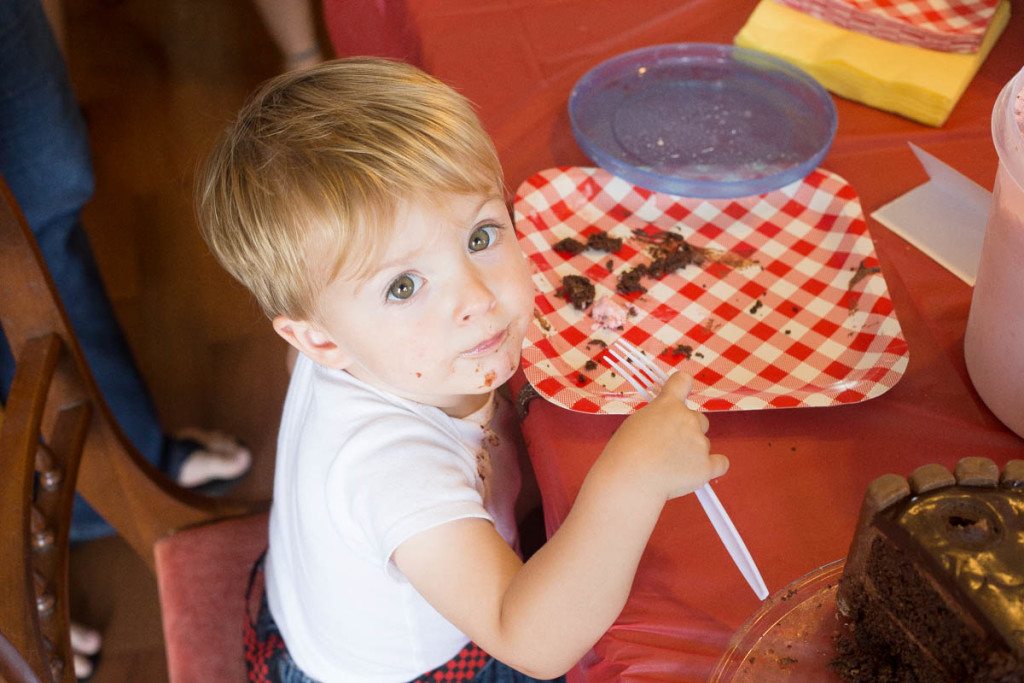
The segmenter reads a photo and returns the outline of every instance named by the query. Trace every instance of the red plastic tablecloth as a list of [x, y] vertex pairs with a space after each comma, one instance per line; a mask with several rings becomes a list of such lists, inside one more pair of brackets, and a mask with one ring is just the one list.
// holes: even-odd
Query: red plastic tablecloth
[[[714, 449], [730, 456], [732, 469], [714, 485], [773, 591], [847, 552], [865, 486], [886, 471], [907, 474], [922, 463], [939, 462], [951, 467], [961, 457], [983, 455], [1000, 463], [1024, 456], [1024, 441], [1001, 425], [975, 393], [965, 369], [962, 346], [971, 288], [913, 247], [869, 218], [869, 226], [910, 352], [909, 368], [895, 388], [877, 399], [848, 406], [712, 414], [710, 435]], [[534, 171], [558, 165], [590, 165], [571, 135], [565, 100], [576, 78], [603, 59], [635, 47], [681, 41], [730, 43], [756, 3], [748, 0], [325, 0], [325, 13], [337, 52], [389, 54], [412, 59], [474, 100], [502, 158], [510, 190]], [[594, 681], [705, 680], [737, 627], [759, 606], [691, 495], [668, 504], [643, 557], [629, 602], [614, 626], [573, 674]], [[997, 162], [989, 131], [990, 110], [1000, 89], [1024, 63], [1024, 3], [1015, 1], [1011, 23], [943, 128], [934, 129], [836, 97], [840, 129], [822, 166], [846, 178], [860, 195], [865, 215], [928, 179], [907, 147], [908, 140], [941, 158], [983, 186], [991, 189]], [[566, 515], [586, 473], [622, 417], [577, 415], [538, 398], [530, 403], [523, 427], [543, 497], [548, 532], [557, 528]], [[1007, 303], [1019, 305], [1019, 294]]]

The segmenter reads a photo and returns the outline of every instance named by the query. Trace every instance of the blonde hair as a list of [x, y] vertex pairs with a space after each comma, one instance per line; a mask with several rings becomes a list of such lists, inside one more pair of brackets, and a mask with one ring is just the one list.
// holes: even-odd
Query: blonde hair
[[222, 265], [252, 292], [268, 317], [283, 315], [296, 319], [315, 319], [318, 295], [336, 276], [361, 277], [378, 257], [394, 232], [397, 207], [404, 201], [429, 201], [440, 193], [503, 194], [502, 173], [495, 149], [469, 102], [445, 84], [411, 66], [383, 59], [355, 58], [329, 62], [301, 72], [284, 74], [267, 82], [251, 98], [219, 140], [200, 173], [196, 189], [198, 218], [205, 240]]

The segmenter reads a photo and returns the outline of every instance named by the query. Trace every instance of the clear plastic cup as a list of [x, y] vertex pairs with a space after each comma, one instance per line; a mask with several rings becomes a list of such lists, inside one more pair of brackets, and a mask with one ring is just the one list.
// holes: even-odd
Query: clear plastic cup
[[993, 109], [992, 134], [999, 159], [992, 204], [983, 244], [965, 335], [965, 360], [971, 380], [984, 402], [1003, 423], [1024, 438], [1024, 124], [1015, 117], [1014, 108], [1024, 88], [1024, 67], [1000, 92]]

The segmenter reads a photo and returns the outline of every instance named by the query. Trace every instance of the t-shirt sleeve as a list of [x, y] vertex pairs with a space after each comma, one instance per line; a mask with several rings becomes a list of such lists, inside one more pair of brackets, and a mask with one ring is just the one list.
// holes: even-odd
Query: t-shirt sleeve
[[467, 454], [463, 445], [439, 428], [414, 416], [401, 415], [373, 420], [354, 432], [343, 446], [328, 474], [327, 493], [331, 520], [340, 535], [358, 552], [394, 576], [401, 576], [391, 560], [396, 547], [416, 534], [453, 520], [475, 517], [494, 521], [485, 508], [477, 483], [475, 460]]

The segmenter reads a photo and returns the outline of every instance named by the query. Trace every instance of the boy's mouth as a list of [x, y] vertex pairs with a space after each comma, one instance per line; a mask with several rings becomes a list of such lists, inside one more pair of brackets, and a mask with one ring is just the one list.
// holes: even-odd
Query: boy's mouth
[[508, 329], [506, 328], [501, 330], [490, 338], [486, 339], [477, 345], [463, 352], [461, 355], [465, 357], [472, 357], [484, 355], [496, 349], [504, 342], [508, 335]]

